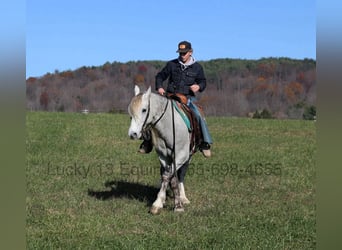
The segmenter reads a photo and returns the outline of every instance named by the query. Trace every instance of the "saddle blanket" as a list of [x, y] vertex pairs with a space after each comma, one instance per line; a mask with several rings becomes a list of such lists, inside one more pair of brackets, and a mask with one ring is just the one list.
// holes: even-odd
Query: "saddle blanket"
[[173, 105], [177, 111], [181, 116], [185, 123], [190, 133], [192, 130], [190, 120], [183, 110], [178, 106], [176, 101], [172, 100], [174, 101], [172, 101]]

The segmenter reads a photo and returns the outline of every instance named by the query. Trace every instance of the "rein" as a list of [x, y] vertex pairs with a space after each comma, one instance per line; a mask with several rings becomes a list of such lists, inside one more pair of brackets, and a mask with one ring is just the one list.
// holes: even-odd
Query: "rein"
[[173, 144], [172, 153], [172, 157], [174, 168], [174, 176], [176, 179], [178, 184], [178, 178], [176, 166], [176, 161], [175, 144], [175, 129], [174, 112], [174, 106], [172, 106], [172, 118], [173, 134]]
[[150, 111], [150, 101], [149, 99], [147, 114], [144, 122], [142, 128], [143, 126], [143, 131], [145, 131], [149, 130], [154, 127], [155, 127], [157, 123], [161, 120], [164, 115], [165, 114], [168, 107], [169, 101], [169, 99], [167, 99], [167, 102], [164, 109], [162, 114], [161, 115], [156, 121], [151, 124], [149, 124], [146, 126], [147, 121], [149, 117]]

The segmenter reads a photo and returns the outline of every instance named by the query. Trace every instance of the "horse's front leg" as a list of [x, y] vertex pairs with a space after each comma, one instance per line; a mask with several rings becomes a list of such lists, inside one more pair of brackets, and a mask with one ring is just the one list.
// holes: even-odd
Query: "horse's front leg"
[[177, 176], [173, 176], [171, 179], [171, 187], [173, 191], [174, 195], [175, 202], [175, 206], [174, 211], [177, 212], [184, 212], [184, 209], [182, 201], [180, 195], [179, 187], [178, 183], [178, 179]]
[[180, 198], [183, 204], [190, 204], [190, 202], [186, 196], [185, 194], [184, 183], [179, 181], [179, 185], [177, 186], [179, 186]]
[[182, 167], [177, 171], [178, 177], [178, 181], [179, 181], [178, 185], [179, 185], [180, 198], [183, 204], [190, 204], [190, 202], [186, 196], [185, 194], [184, 183], [185, 176], [189, 165], [190, 160], [189, 160], [185, 163], [184, 163]]
[[170, 179], [168, 176], [162, 175], [162, 181], [160, 190], [157, 196], [157, 198], [152, 205], [151, 209], [150, 210], [151, 214], [155, 215], [160, 213], [161, 209], [162, 209], [166, 199], [166, 191], [169, 184]]

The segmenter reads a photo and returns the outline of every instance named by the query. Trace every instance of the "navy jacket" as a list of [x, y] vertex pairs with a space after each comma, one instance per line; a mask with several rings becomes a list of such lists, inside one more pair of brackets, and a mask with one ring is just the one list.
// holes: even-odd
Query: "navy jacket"
[[190, 90], [190, 86], [197, 83], [200, 87], [200, 93], [206, 88], [206, 80], [202, 66], [199, 63], [195, 62], [184, 69], [181, 68], [185, 66], [180, 64], [177, 58], [168, 62], [164, 68], [156, 75], [156, 82], [155, 80], [156, 87], [156, 91], [163, 86], [163, 82], [168, 78], [168, 83], [166, 91], [169, 93], [180, 93], [186, 95], [194, 96], [194, 93]]

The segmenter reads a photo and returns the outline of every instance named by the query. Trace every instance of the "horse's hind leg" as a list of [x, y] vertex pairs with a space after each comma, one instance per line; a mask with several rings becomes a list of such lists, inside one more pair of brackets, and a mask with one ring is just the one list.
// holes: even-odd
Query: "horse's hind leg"
[[181, 200], [180, 195], [178, 183], [178, 179], [177, 176], [173, 176], [171, 179], [171, 187], [173, 191], [175, 200], [175, 206], [174, 211], [177, 212], [183, 212], [184, 210], [183, 204]]
[[170, 178], [166, 176], [162, 176], [162, 181], [160, 190], [157, 196], [157, 198], [152, 205], [151, 209], [150, 207], [150, 212], [155, 215], [155, 214], [159, 214], [161, 209], [162, 209], [166, 199], [166, 192], [169, 182], [169, 180]]

